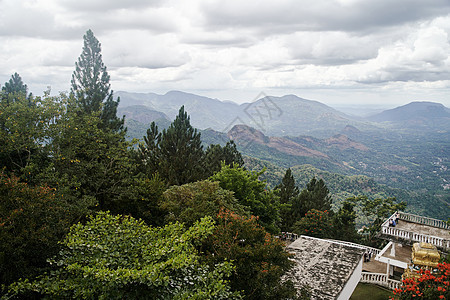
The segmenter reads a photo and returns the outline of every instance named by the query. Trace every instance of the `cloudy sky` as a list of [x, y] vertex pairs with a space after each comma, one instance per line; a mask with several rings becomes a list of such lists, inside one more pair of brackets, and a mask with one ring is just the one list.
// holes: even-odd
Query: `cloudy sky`
[[295, 94], [304, 98], [317, 100], [333, 106], [362, 104], [392, 107], [414, 101], [435, 101], [450, 106], [450, 0], [200, 0], [13, 0], [0, 0], [0, 83], [7, 81], [14, 72], [18, 72], [35, 95], [40, 95], [50, 85], [53, 93], [69, 90], [74, 64], [81, 52], [84, 33], [91, 28], [102, 45], [103, 60], [111, 76], [111, 83], [114, 90], [164, 93], [171, 90], [179, 90], [236, 102], [249, 102], [262, 92], [273, 95]]

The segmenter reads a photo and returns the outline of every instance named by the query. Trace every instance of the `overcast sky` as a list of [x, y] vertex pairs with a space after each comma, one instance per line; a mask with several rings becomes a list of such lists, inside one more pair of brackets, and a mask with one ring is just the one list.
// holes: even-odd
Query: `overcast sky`
[[50, 85], [53, 93], [69, 90], [74, 64], [81, 52], [85, 32], [91, 28], [102, 45], [103, 60], [108, 69], [113, 90], [164, 93], [171, 90], [179, 90], [235, 102], [250, 102], [261, 92], [272, 95], [296, 94], [301, 97], [320, 101], [333, 106], [348, 104], [372, 104], [392, 107], [414, 101], [435, 101], [450, 106], [450, 0], [444, 0], [183, 0], [178, 1], [148, 0], [0, 0], [0, 85], [17, 71], [35, 95], [40, 95]]

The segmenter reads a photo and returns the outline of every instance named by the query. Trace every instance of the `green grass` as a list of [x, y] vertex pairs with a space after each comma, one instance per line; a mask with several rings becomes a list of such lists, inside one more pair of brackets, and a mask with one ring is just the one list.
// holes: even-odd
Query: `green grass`
[[388, 297], [393, 296], [393, 295], [392, 291], [379, 287], [376, 285], [369, 284], [363, 283], [359, 283], [350, 298], [350, 300], [385, 300], [390, 298]]

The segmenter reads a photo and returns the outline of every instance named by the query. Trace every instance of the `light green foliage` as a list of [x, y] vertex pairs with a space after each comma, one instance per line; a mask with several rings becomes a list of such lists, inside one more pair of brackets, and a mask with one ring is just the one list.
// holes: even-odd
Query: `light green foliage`
[[51, 135], [55, 119], [59, 114], [59, 107], [56, 99], [51, 97], [26, 97], [25, 93], [10, 94], [5, 98], [0, 98], [0, 168], [6, 167], [7, 172], [14, 172], [22, 178], [30, 180], [33, 175], [46, 164], [47, 148], [46, 142]]
[[86, 225], [78, 224], [72, 227], [70, 233], [62, 242], [63, 248], [55, 259], [50, 260], [56, 269], [32, 282], [27, 281], [19, 282], [11, 287], [11, 294], [22, 294], [28, 291], [36, 291], [50, 298], [103, 299], [227, 299], [238, 298], [237, 294], [231, 293], [224, 278], [230, 275], [233, 266], [227, 261], [210, 268], [199, 263], [199, 257], [195, 246], [213, 232], [214, 224], [211, 218], [206, 217], [186, 230], [181, 224], [177, 223], [160, 228], [149, 227], [143, 222], [127, 216], [113, 216], [108, 213], [101, 212], [90, 218]]
[[232, 192], [221, 188], [218, 182], [212, 182], [205, 180], [187, 184], [180, 186], [173, 186], [164, 192], [164, 196], [160, 207], [166, 212], [166, 222], [178, 221], [190, 226], [196, 221], [205, 216], [216, 216], [221, 208], [224, 208], [235, 211], [241, 214], [245, 214], [245, 210], [243, 206], [239, 204], [233, 196]]
[[279, 215], [279, 201], [277, 196], [270, 190], [266, 190], [266, 183], [257, 179], [264, 171], [264, 170], [258, 173], [249, 171], [237, 165], [229, 166], [223, 165], [221, 171], [210, 177], [210, 180], [219, 182], [220, 187], [234, 192], [234, 196], [239, 202], [241, 204], [247, 207], [251, 214], [258, 216], [260, 222], [269, 232], [274, 233], [278, 232], [277, 224], [280, 220]]

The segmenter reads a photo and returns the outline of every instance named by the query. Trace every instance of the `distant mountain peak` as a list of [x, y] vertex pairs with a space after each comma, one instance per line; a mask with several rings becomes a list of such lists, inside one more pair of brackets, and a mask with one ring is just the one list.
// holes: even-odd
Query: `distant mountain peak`
[[434, 102], [424, 101], [415, 101], [402, 106], [397, 107], [392, 109], [386, 110], [378, 114], [369, 117], [369, 120], [376, 122], [397, 122], [408, 121], [416, 123], [423, 123], [424, 120], [434, 120], [442, 118], [450, 118], [450, 109], [446, 108], [443, 104]]

